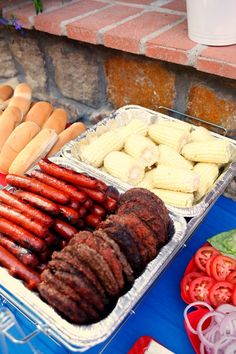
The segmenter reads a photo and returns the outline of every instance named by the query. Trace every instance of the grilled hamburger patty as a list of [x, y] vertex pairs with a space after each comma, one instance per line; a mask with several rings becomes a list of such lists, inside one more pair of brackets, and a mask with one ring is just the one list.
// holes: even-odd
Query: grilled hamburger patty
[[115, 253], [111, 247], [108, 243], [97, 236], [96, 237], [96, 233], [86, 233], [81, 232], [81, 233], [76, 234], [71, 243], [72, 245], [77, 243], [78, 244], [85, 244], [92, 248], [93, 249], [101, 255], [107, 263], [111, 270], [120, 289], [122, 289], [124, 285], [124, 280], [122, 272], [122, 267], [120, 262], [117, 258]]

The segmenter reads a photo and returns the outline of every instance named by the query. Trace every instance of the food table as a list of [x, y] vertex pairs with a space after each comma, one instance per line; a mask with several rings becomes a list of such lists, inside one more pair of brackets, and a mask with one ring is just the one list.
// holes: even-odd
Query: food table
[[[220, 232], [234, 228], [236, 225], [236, 213], [235, 202], [224, 197], [220, 197], [198, 229], [166, 270], [146, 294], [138, 306], [123, 325], [116, 335], [105, 342], [87, 351], [88, 354], [103, 353], [121, 354], [127, 353], [129, 349], [140, 336], [145, 335], [149, 335], [156, 339], [169, 349], [178, 354], [182, 353], [189, 354], [194, 353], [183, 326], [183, 312], [185, 305], [180, 296], [180, 289], [179, 285], [184, 271], [189, 260], [200, 246], [204, 243], [206, 239]], [[39, 334], [34, 338], [30, 342], [32, 346], [26, 345], [17, 346], [7, 341], [9, 354], [15, 352], [22, 354], [32, 353], [34, 348], [35, 353], [52, 354], [62, 354], [69, 353], [69, 351], [58, 346], [43, 334]], [[19, 324], [23, 329], [26, 334], [32, 332], [35, 328], [19, 314], [15, 314]]]

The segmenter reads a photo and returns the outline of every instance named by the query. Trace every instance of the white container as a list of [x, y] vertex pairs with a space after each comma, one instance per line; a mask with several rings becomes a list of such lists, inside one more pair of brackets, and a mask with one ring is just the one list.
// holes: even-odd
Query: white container
[[236, 44], [236, 0], [187, 0], [187, 8], [188, 30], [188, 34], [190, 39], [196, 42], [207, 45], [219, 46], [224, 45], [229, 45]]

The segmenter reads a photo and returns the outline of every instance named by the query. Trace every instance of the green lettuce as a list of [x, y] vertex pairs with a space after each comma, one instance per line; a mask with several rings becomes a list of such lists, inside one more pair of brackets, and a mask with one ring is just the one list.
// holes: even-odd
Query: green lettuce
[[207, 240], [213, 247], [217, 249], [224, 254], [231, 257], [236, 259], [236, 229], [233, 229], [226, 232], [223, 232], [212, 237]]

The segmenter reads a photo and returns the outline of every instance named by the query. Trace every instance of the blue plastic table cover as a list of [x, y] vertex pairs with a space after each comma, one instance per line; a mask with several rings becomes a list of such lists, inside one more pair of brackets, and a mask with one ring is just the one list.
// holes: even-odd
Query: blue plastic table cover
[[[140, 336], [145, 335], [151, 336], [176, 354], [193, 354], [194, 352], [186, 334], [183, 324], [183, 312], [185, 305], [180, 296], [180, 280], [189, 261], [198, 248], [210, 237], [216, 234], [236, 227], [236, 202], [224, 197], [220, 197], [201, 224], [188, 241], [186, 245], [179, 253], [146, 294], [133, 313], [116, 334], [105, 342], [85, 352], [87, 354], [96, 354], [100, 353], [109, 354], [123, 354], [127, 353], [134, 343]], [[8, 354], [28, 354], [32, 353], [43, 354], [66, 354], [70, 353], [68, 350], [58, 345], [43, 334], [39, 334], [38, 336], [31, 340], [30, 345], [16, 345], [7, 341], [8, 349]], [[31, 324], [19, 314], [15, 313], [18, 322], [23, 329], [25, 333], [29, 333], [32, 329]]]

